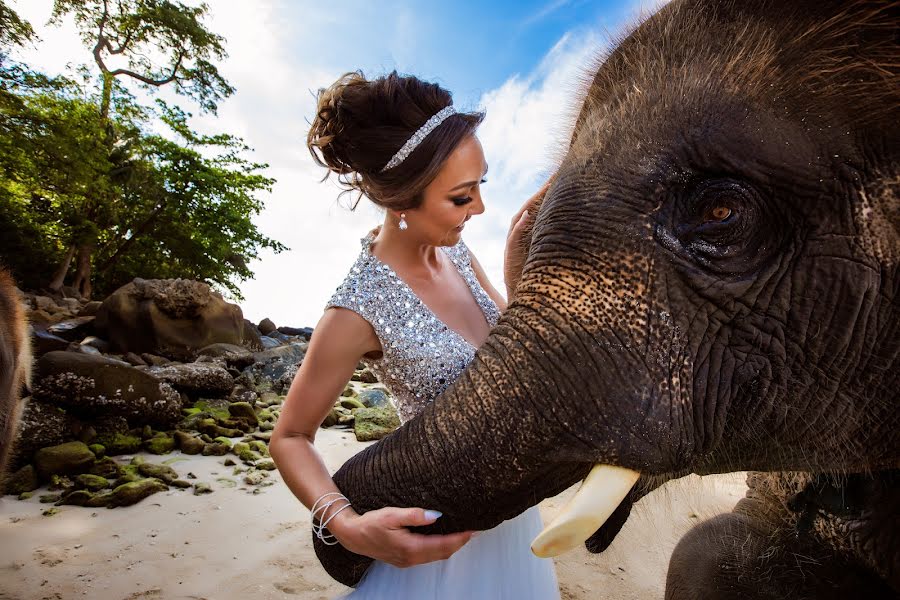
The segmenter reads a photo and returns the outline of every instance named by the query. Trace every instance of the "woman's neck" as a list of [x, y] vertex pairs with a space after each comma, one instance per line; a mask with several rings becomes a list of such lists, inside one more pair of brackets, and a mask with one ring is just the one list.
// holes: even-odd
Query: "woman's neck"
[[429, 280], [435, 278], [442, 271], [444, 264], [436, 246], [416, 238], [409, 230], [400, 230], [395, 222], [388, 216], [374, 239], [372, 246], [372, 252], [384, 263], [403, 275], [423, 280]]

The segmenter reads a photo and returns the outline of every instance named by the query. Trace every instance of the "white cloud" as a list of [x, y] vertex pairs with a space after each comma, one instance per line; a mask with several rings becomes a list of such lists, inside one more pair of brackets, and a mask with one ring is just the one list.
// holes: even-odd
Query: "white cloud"
[[[210, 2], [210, 28], [226, 37], [229, 58], [219, 67], [238, 92], [220, 105], [218, 115], [198, 115], [193, 123], [201, 130], [239, 134], [254, 150], [253, 159], [271, 164], [268, 174], [278, 181], [255, 222], [263, 233], [284, 243], [292, 249], [277, 256], [267, 252], [250, 266], [256, 277], [242, 285], [244, 314], [254, 322], [269, 316], [279, 325], [305, 326], [316, 324], [324, 305], [359, 252], [359, 238], [384, 217], [364, 199], [356, 213], [337, 206], [338, 187], [332, 182], [320, 183], [324, 171], [313, 163], [304, 142], [315, 103], [310, 91], [331, 84], [341, 73], [318, 56], [298, 53], [296, 40], [308, 39], [327, 26], [310, 5], [304, 9], [286, 0], [262, 0], [251, 3], [216, 0]], [[584, 69], [604, 42], [597, 34], [565, 35], [530, 74], [512, 76], [498, 88], [484, 93], [479, 103], [488, 115], [479, 132], [490, 167], [489, 182], [483, 190], [487, 211], [468, 224], [465, 237], [497, 288], [503, 290], [502, 269], [503, 251], [509, 218], [553, 171], [561, 145], [565, 144]], [[51, 0], [29, 1], [16, 7], [38, 27], [43, 40], [26, 58], [33, 66], [59, 72], [74, 57], [89, 57], [70, 25], [60, 29], [40, 27], [50, 14]], [[399, 40], [390, 50], [398, 60], [407, 50]], [[397, 19], [394, 26], [400, 30], [410, 25], [406, 19]]]

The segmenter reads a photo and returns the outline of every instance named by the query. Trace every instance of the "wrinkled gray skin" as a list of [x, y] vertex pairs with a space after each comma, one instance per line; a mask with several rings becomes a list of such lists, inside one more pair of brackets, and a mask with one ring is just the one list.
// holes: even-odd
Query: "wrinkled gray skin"
[[[518, 295], [466, 372], [422, 414], [385, 440], [354, 457], [334, 477], [359, 512], [387, 506], [425, 506], [445, 513], [429, 531], [486, 530], [573, 485], [597, 462], [626, 466], [645, 474], [629, 498], [587, 544], [600, 552], [615, 538], [634, 501], [662, 482], [685, 475], [750, 470], [793, 473], [751, 475], [751, 490], [734, 512], [700, 525], [675, 549], [666, 586], [669, 598], [819, 598], [892, 597], [900, 590], [896, 472], [900, 462], [900, 293], [900, 184], [897, 4], [859, 2], [673, 1], [630, 34], [598, 67], [587, 88], [568, 151], [537, 215]], [[369, 565], [368, 559], [316, 542], [319, 559], [335, 579], [353, 585]]]

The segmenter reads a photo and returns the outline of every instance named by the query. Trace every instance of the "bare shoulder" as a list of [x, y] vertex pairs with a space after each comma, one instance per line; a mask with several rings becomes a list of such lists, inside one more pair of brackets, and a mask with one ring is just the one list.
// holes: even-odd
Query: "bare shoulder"
[[380, 342], [371, 324], [359, 314], [351, 309], [335, 306], [326, 309], [315, 328], [310, 343], [310, 351], [324, 351], [328, 354], [351, 354], [357, 356], [381, 352]]

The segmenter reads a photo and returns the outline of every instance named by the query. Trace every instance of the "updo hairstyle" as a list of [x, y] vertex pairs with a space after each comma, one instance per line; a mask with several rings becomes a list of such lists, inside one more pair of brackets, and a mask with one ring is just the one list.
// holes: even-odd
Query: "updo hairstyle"
[[324, 179], [333, 171], [345, 193], [358, 191], [359, 195], [350, 207], [354, 210], [363, 194], [377, 205], [387, 209], [404, 210], [418, 207], [422, 202], [424, 189], [433, 181], [445, 161], [460, 142], [473, 133], [484, 118], [483, 113], [457, 113], [450, 116], [428, 135], [402, 163], [384, 172], [382, 170], [392, 157], [427, 120], [453, 102], [451, 94], [436, 84], [423, 81], [413, 76], [401, 76], [394, 72], [370, 81], [360, 72], [346, 73], [328, 88], [320, 89], [317, 96], [317, 110], [308, 135], [308, 148], [316, 163], [328, 169]]

